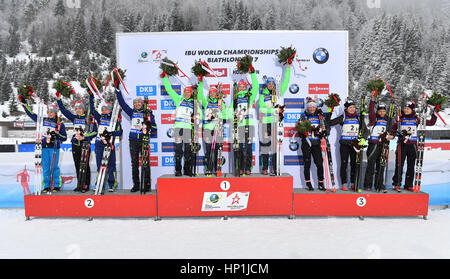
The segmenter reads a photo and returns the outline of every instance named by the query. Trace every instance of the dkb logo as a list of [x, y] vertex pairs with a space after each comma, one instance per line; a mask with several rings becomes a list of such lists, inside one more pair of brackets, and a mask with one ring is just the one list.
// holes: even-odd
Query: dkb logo
[[66, 6], [69, 8], [73, 9], [77, 8], [77, 9], [81, 8], [81, 0], [65, 0]]

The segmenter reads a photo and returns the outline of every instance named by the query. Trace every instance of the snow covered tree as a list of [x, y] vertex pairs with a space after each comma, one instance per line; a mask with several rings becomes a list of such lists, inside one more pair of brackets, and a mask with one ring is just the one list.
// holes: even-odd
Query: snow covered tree
[[57, 16], [64, 16], [66, 14], [66, 10], [64, 5], [63, 0], [58, 0], [55, 7], [54, 11], [54, 15]]

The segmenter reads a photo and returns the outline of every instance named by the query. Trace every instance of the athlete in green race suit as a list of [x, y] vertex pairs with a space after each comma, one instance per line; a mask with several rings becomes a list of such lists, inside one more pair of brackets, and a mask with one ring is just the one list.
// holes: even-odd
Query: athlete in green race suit
[[250, 90], [247, 89], [248, 85], [246, 81], [242, 80], [238, 83], [238, 90], [235, 111], [238, 119], [239, 147], [239, 155], [238, 155], [241, 168], [240, 169], [240, 175], [246, 174], [250, 176], [253, 165], [253, 153], [252, 151], [253, 139], [255, 135], [255, 114], [254, 110], [255, 100], [259, 91], [259, 83], [254, 70], [251, 73], [252, 84]]
[[[205, 172], [207, 176], [210, 176], [213, 172], [217, 170], [218, 145], [223, 145], [223, 124], [220, 131], [216, 131], [216, 137], [215, 142], [216, 146], [211, 157], [214, 132], [219, 123], [217, 120], [220, 118], [221, 121], [233, 118], [233, 103], [232, 101], [228, 110], [227, 110], [225, 102], [219, 99], [218, 93], [219, 94], [217, 86], [211, 86], [207, 100], [204, 95], [204, 87], [203, 78], [199, 76], [198, 93], [198, 98], [202, 105], [205, 111], [204, 113], [205, 117], [203, 123], [203, 138], [206, 147], [205, 152]], [[220, 101], [222, 112], [220, 116], [219, 115], [219, 111]]]
[[276, 96], [276, 81], [274, 78], [268, 78], [259, 98], [259, 109], [261, 113], [263, 113], [260, 137], [260, 144], [262, 164], [262, 170], [264, 175], [268, 175], [269, 159], [269, 155], [272, 154], [272, 164], [273, 174], [276, 174], [276, 142], [272, 142], [272, 138], [276, 138], [276, 131], [272, 131], [272, 127], [277, 127], [277, 117], [273, 117], [278, 113], [283, 113], [283, 109], [279, 107], [280, 103], [277, 99], [278, 105], [272, 101], [272, 93], [278, 98], [282, 99], [289, 85], [291, 74], [291, 64], [288, 64], [285, 72], [285, 76], [282, 84], [280, 94], [282, 96]]
[[[192, 171], [194, 155], [191, 151], [192, 131], [192, 124], [191, 120], [194, 113], [194, 108], [193, 87], [185, 87], [182, 97], [174, 91], [166, 74], [164, 73], [161, 75], [164, 85], [167, 92], [174, 102], [176, 109], [176, 117], [174, 126], [175, 148], [175, 168], [176, 176], [182, 176], [182, 167], [181, 163], [183, 155], [184, 157], [184, 167], [183, 165], [184, 175], [191, 176], [193, 175]], [[199, 113], [201, 113], [200, 109]]]

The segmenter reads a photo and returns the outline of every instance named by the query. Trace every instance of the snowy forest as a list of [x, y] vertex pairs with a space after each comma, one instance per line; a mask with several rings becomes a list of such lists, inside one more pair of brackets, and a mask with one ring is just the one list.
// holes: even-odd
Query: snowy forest
[[350, 37], [350, 95], [355, 96], [364, 92], [367, 81], [378, 75], [388, 82], [397, 97], [414, 98], [426, 88], [449, 96], [450, 70], [450, 0], [378, 0], [379, 6], [372, 7], [367, 0], [213, 0], [206, 1], [194, 0], [171, 0], [165, 1], [143, 0], [125, 0], [121, 1], [107, 0], [96, 1], [80, 0], [0, 0], [0, 104], [8, 105], [11, 115], [17, 112], [16, 88], [25, 82], [33, 85], [41, 98], [52, 101], [54, 97], [50, 94], [53, 82], [59, 78], [69, 81], [80, 81], [92, 73], [96, 75], [115, 67], [115, 32], [149, 32], [227, 30], [348, 30]]

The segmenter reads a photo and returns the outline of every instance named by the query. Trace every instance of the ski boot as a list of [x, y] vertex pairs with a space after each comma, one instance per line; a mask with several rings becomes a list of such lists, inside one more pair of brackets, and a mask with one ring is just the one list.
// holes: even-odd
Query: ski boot
[[307, 190], [310, 191], [314, 191], [314, 187], [313, 189], [311, 182], [309, 180], [307, 183], [306, 181]]
[[134, 185], [132, 189], [131, 188], [131, 193], [134, 193], [140, 191], [140, 187], [135, 185]]
[[401, 191], [400, 186], [394, 186], [394, 190], [400, 193]]
[[269, 175], [268, 170], [263, 170], [263, 175], [268, 175], [268, 173]]
[[322, 182], [319, 182], [318, 187], [319, 190], [322, 191], [326, 191], [326, 188], [324, 186], [323, 180]]
[[348, 191], [349, 190], [347, 186], [348, 185], [343, 185], [342, 188], [343, 191]]

